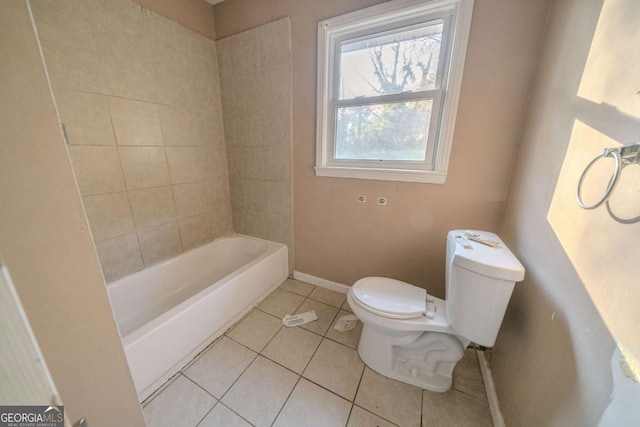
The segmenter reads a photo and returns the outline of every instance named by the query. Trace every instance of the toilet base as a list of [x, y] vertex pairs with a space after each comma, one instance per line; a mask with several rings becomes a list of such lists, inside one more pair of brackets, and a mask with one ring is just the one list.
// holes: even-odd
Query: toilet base
[[456, 364], [463, 356], [465, 347], [459, 338], [454, 335], [436, 332], [430, 332], [410, 331], [391, 336], [388, 330], [383, 331], [369, 325], [364, 324], [358, 350], [360, 357], [367, 366], [384, 376], [435, 392], [446, 392], [452, 387], [452, 374]]

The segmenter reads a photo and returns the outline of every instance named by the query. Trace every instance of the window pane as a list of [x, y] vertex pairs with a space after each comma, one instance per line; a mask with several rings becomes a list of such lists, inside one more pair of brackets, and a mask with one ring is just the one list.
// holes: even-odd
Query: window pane
[[443, 23], [436, 23], [421, 28], [407, 29], [379, 35], [363, 40], [345, 42], [341, 45], [340, 64], [339, 99], [395, 94], [412, 91], [432, 90], [436, 88], [436, 80], [443, 27]]
[[367, 105], [363, 106], [339, 107], [337, 113], [337, 126], [335, 150], [335, 158], [345, 160], [408, 160], [421, 161], [425, 160], [433, 100], [415, 101]]

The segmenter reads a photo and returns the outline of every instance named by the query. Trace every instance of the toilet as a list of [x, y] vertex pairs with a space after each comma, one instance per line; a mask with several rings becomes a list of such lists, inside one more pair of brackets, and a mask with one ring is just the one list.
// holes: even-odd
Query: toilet
[[390, 278], [369, 277], [358, 280], [348, 291], [347, 300], [353, 312], [364, 324], [358, 348], [361, 359], [372, 369], [385, 376], [436, 392], [445, 392], [452, 387], [452, 372], [470, 342], [491, 348], [494, 344], [515, 284], [524, 279], [524, 267], [496, 234], [482, 231], [455, 230], [448, 232], [446, 246], [446, 300], [429, 295], [425, 289]]

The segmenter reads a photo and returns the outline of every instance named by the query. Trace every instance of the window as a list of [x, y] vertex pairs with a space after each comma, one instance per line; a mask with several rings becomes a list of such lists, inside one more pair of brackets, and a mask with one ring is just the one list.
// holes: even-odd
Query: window
[[473, 0], [397, 0], [320, 22], [318, 37], [318, 82], [316, 175], [325, 176], [438, 183], [445, 181], [472, 12]]

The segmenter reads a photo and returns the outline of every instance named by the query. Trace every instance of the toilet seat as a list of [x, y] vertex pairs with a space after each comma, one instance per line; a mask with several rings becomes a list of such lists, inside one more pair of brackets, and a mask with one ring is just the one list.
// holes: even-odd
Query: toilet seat
[[394, 279], [378, 277], [369, 277], [357, 281], [352, 287], [352, 294], [354, 301], [364, 309], [374, 314], [384, 317], [394, 319], [411, 319], [423, 316], [427, 312], [426, 304], [427, 294], [426, 290]]

